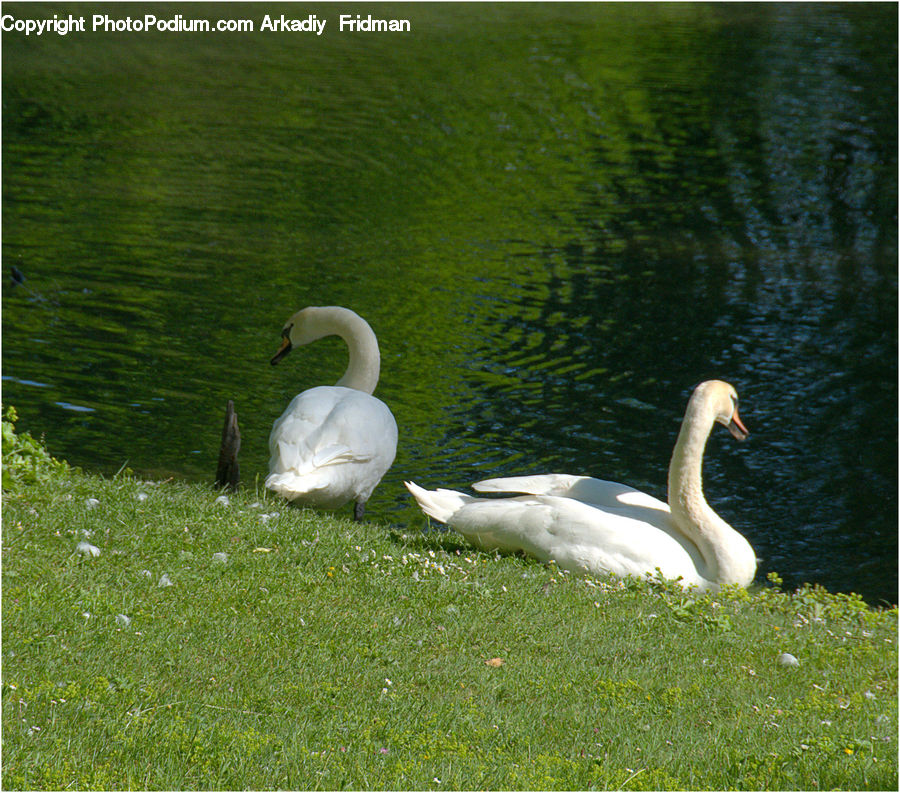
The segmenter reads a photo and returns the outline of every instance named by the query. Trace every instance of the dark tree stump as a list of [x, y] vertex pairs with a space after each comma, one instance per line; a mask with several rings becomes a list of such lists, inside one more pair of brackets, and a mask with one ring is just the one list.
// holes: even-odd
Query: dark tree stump
[[215, 484], [216, 488], [229, 488], [236, 490], [239, 483], [239, 469], [238, 456], [241, 441], [239, 428], [233, 400], [227, 402], [225, 421], [222, 436]]

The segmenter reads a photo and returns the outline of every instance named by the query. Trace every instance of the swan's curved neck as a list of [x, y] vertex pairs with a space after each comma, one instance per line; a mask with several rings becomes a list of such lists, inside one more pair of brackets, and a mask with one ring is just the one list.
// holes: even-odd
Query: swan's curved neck
[[380, 372], [380, 355], [376, 336], [367, 322], [352, 311], [338, 307], [320, 308], [315, 317], [322, 336], [336, 335], [342, 338], [348, 347], [349, 359], [347, 369], [336, 385], [352, 388], [372, 395], [377, 385]]
[[702, 484], [702, 462], [706, 443], [716, 418], [703, 402], [692, 400], [689, 404], [673, 452], [668, 473], [668, 501], [673, 517], [681, 531], [697, 545], [707, 567], [703, 577], [720, 585], [743, 582], [746, 575], [744, 568], [747, 564], [743, 553], [735, 553], [735, 546], [749, 546], [745, 539], [718, 515], [705, 500]]

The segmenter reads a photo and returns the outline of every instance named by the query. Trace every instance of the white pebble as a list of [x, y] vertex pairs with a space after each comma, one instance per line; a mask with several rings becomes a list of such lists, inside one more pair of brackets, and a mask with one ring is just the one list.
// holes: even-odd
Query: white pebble
[[95, 498], [87, 498], [85, 501], [85, 505], [90, 509], [97, 507], [100, 503], [99, 499]]
[[131, 622], [131, 618], [123, 614], [118, 614], [115, 619], [117, 624], [123, 627], [129, 626]]
[[799, 666], [799, 660], [792, 654], [783, 652], [779, 655], [777, 659], [777, 663], [782, 666], [796, 667]]
[[158, 583], [158, 587], [166, 587], [173, 586], [173, 582], [170, 579], [167, 573], [164, 573], [161, 577]]
[[219, 504], [226, 506], [230, 505], [230, 499], [225, 495], [220, 495], [215, 499], [214, 503]]
[[86, 556], [96, 557], [100, 555], [101, 551], [98, 547], [85, 541], [78, 543], [76, 551]]
[[213, 562], [223, 564], [227, 564], [228, 558], [227, 553], [221, 552], [215, 552], [212, 557]]

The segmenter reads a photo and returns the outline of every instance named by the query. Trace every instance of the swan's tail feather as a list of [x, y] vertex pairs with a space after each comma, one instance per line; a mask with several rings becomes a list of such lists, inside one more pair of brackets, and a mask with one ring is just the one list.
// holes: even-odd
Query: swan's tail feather
[[424, 513], [442, 523], [446, 523], [460, 508], [474, 500], [472, 497], [451, 490], [441, 489], [434, 491], [429, 491], [407, 480], [404, 484], [416, 500]]
[[[272, 473], [265, 479], [265, 487], [277, 493], [288, 500], [305, 499], [315, 499], [318, 492], [327, 489], [328, 480], [314, 472], [304, 475], [298, 475], [289, 471], [282, 473]], [[314, 500], [310, 503], [320, 503]]]

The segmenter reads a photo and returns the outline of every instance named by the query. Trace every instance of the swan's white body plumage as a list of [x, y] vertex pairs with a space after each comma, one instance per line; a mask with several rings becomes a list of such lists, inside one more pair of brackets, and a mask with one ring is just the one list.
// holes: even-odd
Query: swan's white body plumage
[[484, 480], [472, 486], [477, 492], [525, 494], [508, 498], [478, 498], [449, 490], [428, 491], [410, 482], [407, 486], [425, 513], [455, 529], [476, 546], [486, 550], [521, 551], [543, 562], [553, 561], [562, 569], [602, 576], [609, 574], [621, 577], [662, 574], [666, 579], [679, 580], [682, 586], [714, 590], [729, 584], [748, 586], [756, 571], [756, 556], [746, 539], [715, 514], [703, 498], [700, 474], [703, 448], [714, 420], [728, 425], [738, 437], [747, 434], [737, 415], [736, 395], [728, 384], [712, 381], [699, 385], [688, 408], [670, 466], [669, 499], [674, 507], [628, 486], [589, 477], [554, 474]]
[[394, 460], [398, 436], [396, 421], [388, 407], [371, 394], [378, 380], [380, 360], [374, 333], [364, 320], [349, 310], [336, 307], [312, 307], [296, 313], [288, 322], [283, 333], [285, 343], [273, 363], [294, 346], [304, 344], [327, 335], [340, 335], [348, 343], [350, 362], [347, 371], [337, 385], [310, 388], [294, 397], [281, 417], [275, 421], [269, 440], [270, 461], [266, 487], [292, 501], [321, 508], [336, 508], [355, 500], [361, 517], [362, 508]]
[[[701, 561], [696, 547], [685, 538], [673, 523], [668, 505], [648, 495], [619, 484], [587, 477], [551, 474], [549, 475], [488, 480], [472, 485], [476, 491], [530, 494], [500, 499], [481, 499], [448, 490], [426, 491], [411, 483], [410, 489], [424, 511], [436, 520], [448, 524], [476, 546], [485, 550], [521, 551], [543, 562], [554, 561], [561, 569], [598, 575], [641, 576], [658, 568], [664, 577], [674, 579], [682, 577], [684, 586], [703, 585], [696, 568]], [[655, 567], [647, 568], [651, 558]]]
[[389, 409], [380, 399], [356, 390], [338, 386], [319, 386], [296, 395], [282, 416], [274, 423], [269, 442], [270, 460], [266, 486], [288, 499], [323, 508], [337, 508], [351, 501], [366, 502], [395, 458], [397, 439], [397, 425]]

